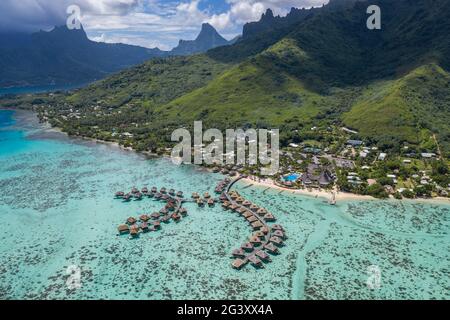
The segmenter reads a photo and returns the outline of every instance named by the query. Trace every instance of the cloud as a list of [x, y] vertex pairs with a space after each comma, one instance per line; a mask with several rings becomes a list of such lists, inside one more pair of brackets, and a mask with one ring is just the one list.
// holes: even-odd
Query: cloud
[[202, 23], [208, 22], [229, 37], [234, 37], [242, 31], [242, 25], [247, 22], [259, 20], [262, 14], [267, 8], [271, 8], [276, 15], [284, 15], [289, 12], [291, 7], [308, 7], [321, 5], [329, 0], [0, 0], [0, 31], [17, 31], [34, 32], [40, 29], [49, 30], [54, 26], [65, 24], [67, 17], [66, 10], [69, 5], [76, 4], [81, 8], [82, 16], [82, 23], [89, 36], [95, 40], [108, 42], [117, 41], [149, 47], [156, 45], [167, 48], [177, 45], [179, 39], [193, 39], [198, 33]]

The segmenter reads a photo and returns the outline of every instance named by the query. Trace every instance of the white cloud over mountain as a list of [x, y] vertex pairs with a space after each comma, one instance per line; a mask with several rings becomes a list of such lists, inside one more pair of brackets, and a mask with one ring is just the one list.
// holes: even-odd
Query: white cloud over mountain
[[184, 0], [180, 1], [170, 0], [27, 0], [0, 0], [0, 31], [21, 31], [32, 32], [41, 29], [50, 29], [55, 25], [61, 25], [65, 23], [67, 18], [66, 10], [69, 5], [76, 4], [81, 8], [83, 25], [92, 39], [100, 41], [112, 42], [117, 41], [149, 47], [157, 45], [164, 49], [175, 46], [180, 38], [187, 39], [194, 38], [203, 22], [208, 22], [228, 37], [232, 37], [241, 32], [243, 23], [258, 20], [269, 7], [277, 14], [284, 15], [293, 7], [308, 7], [321, 5], [329, 0]]

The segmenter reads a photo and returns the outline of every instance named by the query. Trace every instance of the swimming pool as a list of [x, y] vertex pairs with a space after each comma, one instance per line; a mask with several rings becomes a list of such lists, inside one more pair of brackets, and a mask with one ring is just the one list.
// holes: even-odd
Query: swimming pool
[[283, 181], [290, 182], [294, 182], [298, 180], [301, 176], [300, 174], [292, 174], [288, 175], [283, 178], [285, 180]]

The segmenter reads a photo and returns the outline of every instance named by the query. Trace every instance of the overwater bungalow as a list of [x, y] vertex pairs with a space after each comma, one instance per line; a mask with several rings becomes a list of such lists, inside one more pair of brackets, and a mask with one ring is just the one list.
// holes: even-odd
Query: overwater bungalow
[[152, 198], [153, 198], [155, 194], [151, 192], [148, 192], [147, 195], [147, 197]]
[[265, 226], [264, 226], [259, 230], [262, 232], [266, 235], [270, 232], [269, 227]]
[[274, 231], [279, 230], [284, 231], [284, 228], [280, 225], [276, 224], [272, 226], [272, 231]]
[[169, 195], [174, 196], [175, 196], [176, 192], [174, 189], [170, 189], [169, 191]]
[[262, 261], [266, 262], [270, 262], [271, 260], [270, 256], [265, 252], [261, 250], [257, 250], [255, 253], [255, 257], [256, 256], [262, 260]]
[[233, 260], [232, 267], [235, 269], [239, 270], [246, 265], [247, 261], [246, 260], [236, 259], [234, 262]]
[[240, 197], [239, 197], [235, 200], [238, 204], [242, 204], [245, 200], [244, 198]]
[[134, 195], [135, 200], [142, 200], [143, 196], [144, 195], [140, 192], [136, 193]]
[[178, 191], [176, 195], [178, 198], [183, 198], [183, 194], [184, 195], [182, 191]]
[[144, 214], [140, 216], [140, 220], [144, 222], [146, 222], [151, 219], [150, 218], [148, 215]]
[[121, 191], [117, 192], [116, 192], [115, 196], [117, 199], [122, 198], [125, 196], [125, 193]]
[[238, 207], [236, 210], [236, 212], [240, 214], [241, 216], [245, 211], [246, 213], [246, 209], [241, 207]]
[[169, 223], [171, 219], [172, 218], [168, 215], [164, 215], [161, 219], [160, 221], [164, 223]]
[[149, 231], [149, 226], [147, 222], [143, 222], [145, 223], [142, 223], [140, 227], [143, 232], [145, 233]]
[[227, 210], [228, 210], [231, 205], [231, 203], [227, 201], [225, 201], [222, 205], [223, 208]]
[[243, 206], [248, 207], [249, 207], [253, 204], [249, 201], [247, 200], [243, 202]]
[[185, 208], [181, 208], [179, 211], [180, 214], [184, 217], [186, 217], [188, 212], [187, 213], [187, 209]]
[[259, 268], [263, 268], [264, 266], [262, 262], [256, 255], [253, 255], [248, 258], [249, 261], [254, 267]]
[[196, 192], [195, 192], [192, 194], [192, 198], [195, 199], [201, 198], [200, 197], [200, 195]]
[[245, 258], [246, 255], [244, 250], [242, 249], [236, 249], [232, 252], [232, 256], [236, 258]]
[[200, 199], [196, 199], [198, 200], [196, 201], [198, 206], [201, 207], [205, 206], [204, 205], [204, 201], [203, 200], [199, 198]]
[[246, 242], [243, 246], [242, 244], [241, 250], [242, 249], [247, 252], [252, 252], [254, 250], [254, 246], [249, 242], [247, 244]]
[[147, 187], [145, 187], [141, 190], [141, 194], [142, 193], [145, 195], [147, 195], [149, 191]]
[[246, 219], [250, 224], [255, 222], [258, 221], [260, 221], [253, 215], [249, 216], [251, 217], [246, 218]]
[[154, 196], [155, 199], [157, 200], [161, 199], [163, 195], [160, 193], [155, 193]]
[[235, 193], [230, 193], [230, 198], [234, 201], [236, 201], [239, 196]]
[[228, 199], [225, 194], [221, 194], [220, 199], [219, 197], [220, 201], [223, 201], [221, 202], [226, 201], [228, 200]]
[[163, 208], [159, 211], [160, 215], [164, 215], [169, 213], [169, 210], [165, 209], [167, 208]]
[[129, 217], [127, 220], [127, 224], [130, 225], [134, 225], [137, 221], [134, 217]]
[[172, 202], [170, 202], [166, 204], [165, 209], [167, 209], [169, 211], [174, 211], [176, 206], [177, 205]]
[[255, 221], [257, 222], [253, 222], [251, 225], [254, 230], [260, 230], [264, 225], [259, 221]]
[[151, 218], [154, 220], [158, 220], [161, 216], [161, 214], [156, 212], [155, 212], [151, 214]]
[[137, 225], [133, 225], [130, 229], [130, 233], [131, 237], [133, 237], [134, 238], [139, 236], [139, 227]]
[[253, 204], [252, 204], [249, 209], [254, 212], [257, 212], [259, 208], [257, 205]]
[[252, 236], [250, 239], [250, 243], [255, 247], [258, 247], [262, 245], [262, 242], [260, 238], [256, 236]]
[[267, 244], [263, 246], [265, 250], [267, 250], [269, 253], [274, 254], [279, 254], [279, 249], [276, 247], [275, 247], [273, 243], [267, 243]]
[[131, 194], [127, 194], [123, 196], [123, 200], [124, 202], [128, 202], [131, 201], [132, 196]]
[[151, 192], [153, 193], [157, 193], [158, 191], [157, 187], [152, 187]]
[[162, 194], [166, 194], [167, 193], [167, 189], [164, 187], [163, 186], [160, 190], [161, 195]]
[[280, 238], [284, 240], [286, 240], [287, 237], [286, 236], [284, 232], [280, 230], [277, 230], [273, 232], [273, 235]]
[[168, 201], [170, 198], [170, 196], [166, 194], [162, 194], [161, 196], [161, 200], [166, 201]]
[[258, 237], [261, 239], [265, 239], [266, 234], [260, 230], [261, 231], [257, 231], [253, 233], [253, 236]]
[[204, 193], [204, 198], [207, 199], [211, 198], [211, 195], [207, 192]]
[[214, 199], [209, 199], [208, 201], [208, 205], [209, 207], [213, 207], [215, 204], [215, 203]]
[[282, 246], [283, 246], [283, 240], [281, 238], [274, 236], [272, 236], [269, 241], [279, 247]]
[[133, 187], [131, 191], [132, 194], [136, 194], [140, 192], [136, 187]]
[[181, 216], [179, 214], [175, 213], [174, 214], [173, 213], [171, 217], [175, 222], [179, 222], [181, 220]]
[[271, 213], [267, 213], [264, 217], [264, 220], [267, 222], [275, 222], [276, 220], [276, 219]]
[[154, 221], [153, 223], [153, 227], [157, 230], [161, 229], [161, 222], [159, 221]]
[[259, 208], [256, 212], [259, 216], [263, 217], [264, 216], [268, 213], [266, 209], [262, 208]]
[[119, 234], [126, 234], [130, 232], [130, 229], [128, 225], [124, 224], [120, 225], [118, 228]]

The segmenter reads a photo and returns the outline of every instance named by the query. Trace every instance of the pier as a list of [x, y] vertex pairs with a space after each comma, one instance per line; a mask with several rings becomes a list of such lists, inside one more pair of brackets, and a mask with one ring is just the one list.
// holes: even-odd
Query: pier
[[186, 208], [183, 207], [183, 203], [191, 201], [190, 200], [183, 198], [183, 192], [177, 192], [173, 189], [170, 189], [168, 193], [166, 188], [164, 187], [159, 190], [155, 187], [150, 190], [145, 186], [141, 191], [137, 188], [133, 188], [130, 193], [127, 193], [120, 191], [115, 194], [115, 199], [122, 199], [124, 203], [133, 200], [140, 201], [145, 197], [153, 199], [153, 200], [165, 203], [165, 205], [159, 212], [155, 212], [151, 214], [142, 214], [139, 218], [129, 217], [124, 224], [119, 225], [118, 229], [119, 235], [129, 234], [131, 238], [137, 238], [143, 233], [160, 231], [162, 223], [166, 224], [172, 221], [177, 223], [187, 216], [188, 212]]
[[233, 180], [227, 179], [220, 182], [216, 188], [216, 193], [221, 193], [220, 199], [224, 210], [230, 210], [237, 213], [244, 218], [250, 225], [254, 232], [250, 237], [248, 242], [241, 246], [242, 247], [233, 251], [232, 256], [235, 259], [232, 264], [233, 268], [240, 270], [245, 266], [250, 263], [256, 268], [263, 268], [265, 263], [272, 262], [269, 254], [274, 255], [279, 255], [279, 248], [283, 246], [286, 235], [284, 229], [281, 225], [277, 225], [269, 226], [268, 222], [273, 222], [277, 219], [265, 209], [258, 206], [245, 199], [236, 191], [231, 191], [235, 184], [245, 177], [240, 176]]
[[[253, 232], [242, 246], [232, 252], [233, 261], [232, 267], [239, 270], [250, 263], [256, 268], [264, 268], [264, 264], [272, 261], [271, 256], [280, 254], [280, 248], [284, 246], [286, 238], [285, 230], [281, 225], [273, 224], [276, 220], [274, 215], [263, 208], [245, 199], [236, 191], [231, 190], [245, 176], [239, 176], [234, 179], [226, 178], [217, 184], [215, 191], [224, 210], [236, 213], [247, 221]], [[137, 238], [143, 233], [159, 231], [162, 224], [173, 222], [178, 223], [187, 216], [187, 209], [183, 207], [183, 203], [192, 203], [202, 207], [208, 206], [213, 207], [218, 201], [207, 192], [201, 195], [197, 192], [192, 193], [191, 198], [183, 198], [183, 192], [172, 189], [154, 187], [150, 190], [145, 186], [142, 190], [134, 188], [128, 193], [120, 191], [115, 194], [115, 198], [124, 202], [135, 201], [141, 201], [146, 197], [166, 204], [159, 212], [143, 214], [138, 218], [131, 217], [118, 227], [119, 234], [129, 234], [131, 238]]]

